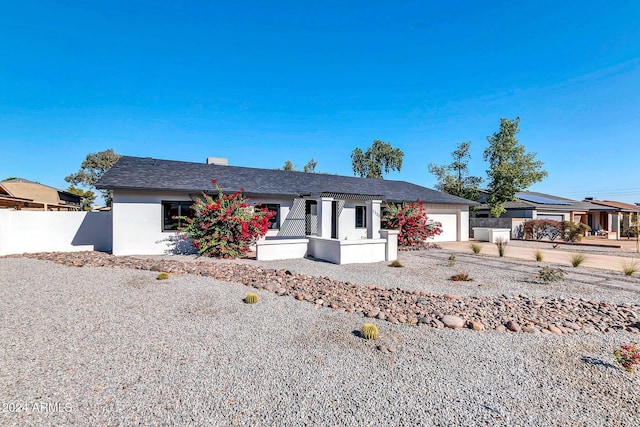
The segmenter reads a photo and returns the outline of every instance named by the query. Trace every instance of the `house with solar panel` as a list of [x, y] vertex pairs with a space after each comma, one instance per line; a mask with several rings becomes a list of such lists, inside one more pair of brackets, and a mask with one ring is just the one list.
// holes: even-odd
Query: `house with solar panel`
[[226, 194], [242, 190], [252, 204], [259, 204], [276, 213], [266, 237], [256, 244], [257, 259], [283, 259], [309, 256], [339, 264], [395, 260], [397, 253], [397, 231], [381, 229], [381, 206], [383, 202], [422, 201], [431, 220], [441, 223], [443, 232], [432, 241], [469, 241], [469, 208], [477, 203], [407, 182], [399, 181], [232, 166], [224, 158], [208, 158], [206, 163], [201, 163], [123, 156], [101, 178], [95, 187], [113, 191], [112, 213], [113, 255], [149, 255], [170, 253], [181, 249], [176, 234], [181, 225], [178, 216], [186, 215], [195, 198], [202, 197], [203, 193], [215, 194], [216, 190], [210, 180], [215, 179]]
[[[524, 191], [515, 194], [516, 200], [507, 202], [503, 205], [506, 211], [499, 217], [510, 222], [510, 227], [513, 231], [512, 236], [517, 237], [522, 224], [527, 220], [536, 219], [546, 219], [560, 221], [571, 221], [588, 225], [594, 234], [598, 234], [612, 238], [616, 238], [620, 236], [622, 212], [614, 207], [602, 204], [595, 204], [590, 200], [578, 201], [538, 192]], [[480, 205], [472, 216], [476, 218], [490, 218], [490, 209], [486, 202], [488, 198], [488, 192], [481, 191], [480, 198]]]

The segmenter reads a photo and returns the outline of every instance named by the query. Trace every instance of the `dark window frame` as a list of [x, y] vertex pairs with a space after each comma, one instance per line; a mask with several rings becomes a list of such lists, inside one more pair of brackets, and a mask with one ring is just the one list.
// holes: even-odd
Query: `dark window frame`
[[269, 230], [280, 230], [281, 222], [281, 204], [273, 203], [261, 203], [258, 207], [263, 210], [276, 211], [276, 216], [271, 218], [269, 222]]
[[356, 205], [355, 208], [355, 228], [358, 229], [363, 229], [367, 228], [367, 221], [366, 216], [367, 206], [363, 205]]
[[[162, 210], [161, 227], [162, 232], [176, 232], [179, 228], [183, 226], [182, 221], [178, 219], [173, 220], [173, 216], [189, 216], [193, 213], [191, 207], [195, 202], [191, 200], [189, 201], [161, 201]], [[172, 204], [177, 206], [177, 213], [168, 218], [167, 215], [167, 208], [172, 209]]]

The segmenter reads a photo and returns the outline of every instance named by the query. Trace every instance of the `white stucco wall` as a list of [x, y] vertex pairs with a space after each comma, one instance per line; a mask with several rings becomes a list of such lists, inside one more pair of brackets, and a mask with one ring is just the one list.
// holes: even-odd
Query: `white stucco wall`
[[297, 238], [283, 238], [267, 239], [260, 239], [256, 244], [256, 256], [257, 260], [270, 260], [293, 259], [303, 258], [307, 255], [308, 239]]
[[92, 250], [111, 251], [111, 212], [24, 211], [20, 210], [0, 209], [0, 255], [43, 252], [68, 252]]
[[[339, 217], [339, 226], [338, 230], [339, 232], [338, 236], [339, 240], [358, 240], [367, 238], [367, 228], [355, 228], [356, 206], [366, 206], [366, 202], [358, 202], [346, 201]], [[367, 207], [367, 211], [371, 208]]]
[[[112, 207], [113, 217], [113, 255], [156, 255], [177, 252], [193, 251], [187, 242], [183, 242], [178, 234], [174, 231], [163, 231], [163, 216], [162, 201], [188, 201], [200, 194], [171, 193], [140, 191], [115, 191]], [[277, 236], [282, 228], [293, 204], [293, 200], [289, 200], [274, 198], [249, 198], [247, 203], [254, 204], [280, 204], [280, 229], [268, 230], [267, 237]]]
[[[309, 236], [308, 255], [337, 264], [368, 263], [385, 261], [387, 254], [387, 241], [383, 239], [343, 240], [322, 238], [315, 236]], [[395, 256], [397, 258], [397, 250]]]

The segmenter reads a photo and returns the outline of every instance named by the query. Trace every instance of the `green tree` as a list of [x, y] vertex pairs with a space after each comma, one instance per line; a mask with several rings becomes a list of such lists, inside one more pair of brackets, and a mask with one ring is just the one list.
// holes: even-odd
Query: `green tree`
[[315, 173], [315, 167], [317, 166], [317, 162], [312, 158], [304, 167], [304, 172], [307, 173]]
[[489, 167], [487, 171], [489, 182], [487, 190], [489, 194], [487, 202], [490, 208], [492, 217], [498, 217], [505, 212], [504, 203], [515, 200], [514, 195], [518, 192], [524, 190], [533, 184], [542, 180], [549, 174], [542, 168], [543, 162], [535, 160], [536, 152], [527, 153], [524, 146], [519, 144], [516, 136], [519, 132], [520, 117], [511, 120], [501, 117], [499, 131], [488, 137], [489, 146], [484, 150], [484, 160], [489, 162]]
[[[109, 149], [101, 152], [88, 154], [82, 163], [79, 171], [66, 177], [65, 180], [73, 185], [79, 185], [95, 189], [95, 184], [109, 168], [110, 169], [121, 156], [115, 153], [113, 149]], [[112, 196], [111, 191], [105, 190], [100, 190], [107, 206], [111, 206]]]
[[457, 145], [458, 149], [451, 153], [453, 160], [451, 164], [439, 166], [431, 163], [428, 166], [429, 172], [437, 177], [438, 181], [436, 188], [440, 191], [470, 200], [478, 201], [479, 185], [482, 183], [483, 179], [479, 177], [469, 175], [469, 161], [471, 157], [469, 152], [470, 146], [470, 142], [462, 142]]
[[82, 210], [86, 211], [90, 211], [95, 200], [97, 196], [93, 191], [89, 190], [84, 190], [80, 188], [70, 185], [66, 191], [67, 191], [73, 194], [81, 196], [81, 206]]
[[282, 170], [287, 171], [295, 171], [293, 163], [289, 160], [286, 160], [282, 169]]
[[361, 177], [383, 179], [383, 174], [388, 174], [391, 170], [399, 171], [401, 170], [404, 153], [398, 148], [393, 148], [390, 143], [379, 140], [374, 140], [372, 145], [364, 152], [359, 148], [354, 149], [351, 155], [353, 172]]

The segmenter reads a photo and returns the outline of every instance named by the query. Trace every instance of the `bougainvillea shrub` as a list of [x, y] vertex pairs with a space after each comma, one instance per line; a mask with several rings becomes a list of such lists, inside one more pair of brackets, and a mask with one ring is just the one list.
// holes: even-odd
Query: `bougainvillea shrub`
[[193, 245], [200, 255], [211, 257], [234, 258], [241, 256], [250, 250], [250, 246], [267, 233], [270, 218], [274, 216], [275, 212], [270, 211], [249, 205], [242, 193], [243, 189], [234, 193], [225, 195], [215, 180], [211, 180], [217, 190], [215, 197], [204, 193], [202, 199], [196, 199], [191, 208], [194, 216], [180, 217], [184, 222], [179, 232], [184, 233], [184, 238], [190, 238]]
[[398, 238], [399, 247], [408, 248], [423, 246], [428, 239], [433, 237], [442, 233], [442, 227], [441, 223], [429, 220], [426, 211], [422, 202], [418, 201], [409, 203], [405, 202], [401, 204], [388, 203], [383, 207], [382, 223], [382, 227], [388, 229], [394, 229], [399, 231]]

